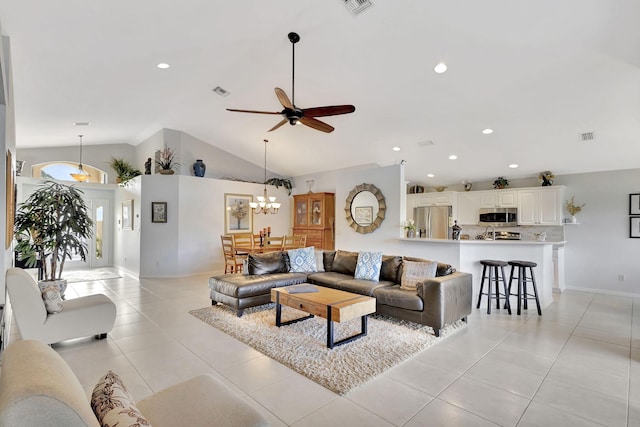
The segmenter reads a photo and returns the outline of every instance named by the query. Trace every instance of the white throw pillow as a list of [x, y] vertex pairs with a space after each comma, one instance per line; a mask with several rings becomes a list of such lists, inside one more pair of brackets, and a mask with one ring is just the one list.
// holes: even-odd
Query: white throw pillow
[[63, 304], [61, 296], [59, 287], [53, 283], [43, 285], [41, 292], [44, 303], [46, 309], [49, 314], [53, 314], [60, 313], [63, 308]]
[[304, 248], [288, 250], [287, 252], [289, 257], [290, 265], [290, 272], [316, 272], [317, 270], [316, 266], [315, 249], [313, 246]]
[[403, 260], [402, 266], [403, 270], [401, 280], [401, 288], [408, 290], [416, 290], [417, 284], [428, 278], [436, 277], [437, 262], [433, 261], [421, 262], [416, 262]]
[[324, 265], [324, 254], [323, 256], [324, 251], [322, 250], [315, 250], [316, 271], [319, 272], [325, 272]]
[[378, 282], [379, 280], [382, 262], [382, 252], [359, 252], [356, 266], [355, 275], [354, 274], [355, 279], [369, 280]]

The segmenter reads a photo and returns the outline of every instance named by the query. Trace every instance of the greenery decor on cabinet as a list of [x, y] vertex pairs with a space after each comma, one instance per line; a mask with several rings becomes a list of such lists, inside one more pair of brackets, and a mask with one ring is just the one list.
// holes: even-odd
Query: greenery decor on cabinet
[[501, 176], [500, 175], [493, 183], [493, 187], [496, 189], [501, 189], [505, 188], [509, 185], [509, 181], [505, 178]]
[[288, 191], [288, 195], [290, 196], [292, 192], [292, 184], [290, 180], [285, 178], [271, 178], [264, 182], [264, 184], [273, 185], [277, 188], [281, 186], [282, 186]]
[[41, 261], [44, 281], [60, 280], [64, 267], [65, 261], [75, 254], [85, 261], [88, 249], [85, 241], [93, 235], [93, 223], [89, 216], [88, 209], [83, 197], [83, 192], [72, 185], [66, 185], [51, 181], [45, 181], [43, 185], [32, 193], [19, 207], [15, 217], [14, 236], [17, 240], [16, 251], [20, 259], [26, 262], [27, 266], [34, 267]]
[[545, 186], [549, 186], [553, 185], [553, 181], [555, 178], [554, 174], [550, 171], [544, 171], [539, 174], [538, 178], [542, 184], [540, 185]]
[[126, 186], [130, 180], [142, 174], [141, 170], [136, 169], [127, 161], [120, 157], [112, 157], [110, 162], [108, 164], [117, 174], [116, 182], [122, 186]]

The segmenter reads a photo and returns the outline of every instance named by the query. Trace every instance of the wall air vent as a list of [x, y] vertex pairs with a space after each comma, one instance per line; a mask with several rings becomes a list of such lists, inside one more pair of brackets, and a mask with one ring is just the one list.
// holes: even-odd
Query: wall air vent
[[593, 132], [587, 132], [579, 134], [579, 141], [582, 142], [591, 142], [595, 140], [595, 133]]
[[231, 93], [224, 89], [218, 86], [212, 90], [214, 92], [219, 95], [225, 97], [229, 95]]
[[369, 0], [345, 0], [345, 4], [347, 8], [352, 14], [357, 15], [374, 4]]

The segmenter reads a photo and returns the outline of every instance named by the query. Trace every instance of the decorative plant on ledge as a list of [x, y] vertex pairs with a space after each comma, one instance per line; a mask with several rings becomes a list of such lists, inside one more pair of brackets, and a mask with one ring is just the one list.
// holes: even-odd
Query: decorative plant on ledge
[[538, 178], [541, 182], [543, 187], [544, 186], [550, 186], [552, 185], [555, 178], [554, 174], [550, 171], [544, 171], [539, 174]]
[[159, 173], [164, 174], [174, 174], [174, 168], [181, 166], [175, 159], [175, 151], [168, 147], [160, 151], [159, 158], [156, 163], [159, 168]]
[[497, 189], [501, 189], [505, 188], [509, 185], [509, 181], [505, 178], [501, 176], [500, 175], [493, 183], [493, 187]]
[[128, 181], [142, 174], [141, 170], [136, 169], [127, 161], [120, 157], [112, 157], [110, 162], [108, 164], [117, 174], [116, 182], [123, 186], [127, 185]]
[[283, 186], [288, 191], [288, 195], [290, 196], [292, 192], [292, 184], [290, 180], [286, 178], [271, 178], [264, 182], [264, 184], [273, 185], [277, 188], [281, 186]]

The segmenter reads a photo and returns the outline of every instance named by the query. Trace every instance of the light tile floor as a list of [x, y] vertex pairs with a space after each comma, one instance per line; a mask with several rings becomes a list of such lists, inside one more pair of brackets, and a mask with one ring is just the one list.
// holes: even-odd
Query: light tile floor
[[[333, 393], [188, 314], [188, 310], [209, 306], [207, 276], [176, 279], [142, 279], [124, 278], [69, 284], [68, 297], [101, 292], [112, 298], [118, 306], [116, 325], [106, 340], [83, 339], [53, 345], [78, 376], [88, 395], [99, 377], [110, 369], [121, 375], [136, 399], [201, 373], [209, 373], [223, 381], [264, 414], [274, 426], [564, 426], [640, 426], [640, 299], [572, 292], [556, 295], [554, 303], [539, 318], [533, 309], [520, 317], [493, 310], [491, 316], [475, 308], [466, 328], [343, 397]], [[13, 324], [10, 340], [19, 339], [18, 330]]]

